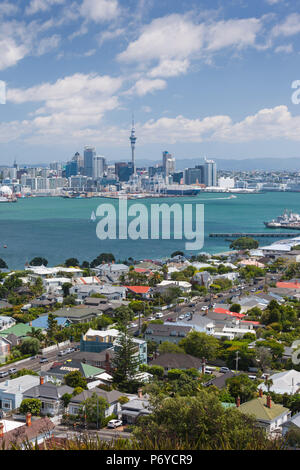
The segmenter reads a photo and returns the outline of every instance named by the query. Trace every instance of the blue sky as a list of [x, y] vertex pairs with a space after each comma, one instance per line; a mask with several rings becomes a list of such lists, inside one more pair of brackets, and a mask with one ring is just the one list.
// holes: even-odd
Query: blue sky
[[243, 158], [300, 157], [300, 106], [292, 102], [292, 82], [300, 79], [300, 0], [230, 0], [224, 1], [132, 0], [44, 0], [0, 1], [0, 80], [5, 81], [7, 89], [6, 104], [0, 104], [0, 164], [11, 164], [15, 157], [19, 163], [66, 161], [77, 151], [82, 152], [84, 145], [92, 145], [109, 160], [130, 160], [129, 138], [132, 111], [135, 115], [137, 140], [136, 159], [158, 160], [166, 148], [177, 158]]

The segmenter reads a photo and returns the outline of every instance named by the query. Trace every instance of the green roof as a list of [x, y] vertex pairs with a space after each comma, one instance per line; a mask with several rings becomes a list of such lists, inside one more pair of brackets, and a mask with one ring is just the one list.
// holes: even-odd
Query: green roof
[[0, 335], [3, 336], [8, 336], [9, 334], [13, 334], [17, 336], [18, 337], [23, 337], [25, 336], [32, 331], [32, 327], [28, 325], [21, 323], [19, 323], [7, 329], [0, 332]]
[[85, 379], [102, 373], [106, 371], [105, 370], [89, 365], [90, 364], [81, 363], [81, 365]]
[[289, 409], [286, 408], [279, 404], [275, 404], [272, 400], [271, 403], [271, 408], [267, 407], [266, 402], [266, 396], [262, 396], [264, 397], [259, 397], [252, 400], [244, 403], [238, 408], [242, 413], [246, 413], [255, 416], [259, 420], [268, 421], [272, 421], [283, 414], [289, 412]]

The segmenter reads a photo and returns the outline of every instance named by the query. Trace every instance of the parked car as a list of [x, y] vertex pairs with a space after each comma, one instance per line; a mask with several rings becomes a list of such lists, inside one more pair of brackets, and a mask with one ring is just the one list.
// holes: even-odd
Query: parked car
[[8, 371], [9, 374], [13, 374], [17, 372], [17, 368], [16, 368], [12, 367], [14, 368], [10, 368]]
[[200, 309], [203, 311], [209, 310], [208, 309], [209, 307], [208, 306], [204, 306]]
[[158, 319], [163, 317], [163, 313], [159, 312], [155, 314], [155, 318]]
[[225, 373], [230, 372], [230, 369], [226, 367], [221, 367], [220, 370], [221, 373]]
[[134, 328], [138, 327], [138, 324], [136, 323], [131, 323], [130, 326], [130, 328]]
[[152, 316], [151, 316], [147, 318], [147, 321], [152, 321], [156, 319]]
[[185, 318], [185, 314], [184, 316], [183, 314], [178, 317], [179, 320], [183, 320]]
[[3, 378], [8, 376], [9, 375], [8, 371], [1, 371], [0, 374], [0, 378]]
[[44, 357], [41, 357], [39, 362], [42, 363], [48, 362], [48, 358]]
[[258, 378], [254, 375], [248, 375], [248, 376], [251, 380], [255, 380]]
[[109, 421], [107, 425], [108, 428], [116, 428], [120, 426], [122, 426], [123, 422], [121, 421], [123, 420], [113, 419]]
[[66, 350], [61, 350], [60, 352], [59, 350], [58, 356], [63, 356], [67, 354], [68, 354]]

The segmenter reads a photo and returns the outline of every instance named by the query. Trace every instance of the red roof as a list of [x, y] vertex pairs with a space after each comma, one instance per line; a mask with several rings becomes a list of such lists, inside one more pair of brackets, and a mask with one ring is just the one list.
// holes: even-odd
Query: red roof
[[241, 318], [245, 317], [245, 315], [240, 313], [232, 312], [229, 310], [222, 308], [216, 308], [215, 310], [214, 308], [214, 313], [220, 314], [224, 314], [239, 318]]
[[146, 286], [123, 286], [126, 288], [137, 294], [147, 294], [150, 289], [150, 287]]
[[148, 269], [142, 268], [135, 268], [134, 271], [138, 273], [150, 273], [152, 272]]
[[249, 323], [255, 325], [259, 325], [260, 323], [261, 322], [253, 321], [241, 320], [242, 323]]
[[276, 283], [276, 287], [281, 288], [300, 289], [300, 283], [296, 281], [297, 282], [278, 282]]

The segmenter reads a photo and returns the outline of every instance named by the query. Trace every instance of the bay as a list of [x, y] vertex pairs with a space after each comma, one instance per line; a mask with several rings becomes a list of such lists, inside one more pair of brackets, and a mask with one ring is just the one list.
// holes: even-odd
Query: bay
[[[94, 224], [90, 219], [92, 212], [97, 210], [98, 205], [102, 203], [111, 203], [117, 210], [118, 200], [102, 198], [82, 199], [66, 199], [55, 197], [36, 197], [18, 200], [16, 204], [0, 204], [0, 258], [3, 258], [11, 269], [20, 269], [35, 256], [44, 256], [49, 262], [49, 267], [63, 262], [70, 257], [76, 257], [81, 262], [85, 260], [90, 261], [103, 252], [113, 253], [116, 259], [124, 260], [130, 257], [137, 259], [154, 259], [166, 256], [177, 250], [185, 251], [185, 240], [116, 240], [99, 240], [96, 235], [97, 219]], [[238, 194], [232, 199], [225, 194], [215, 194], [211, 193], [201, 194], [196, 197], [187, 197], [134, 200], [127, 204], [143, 203], [150, 210], [150, 205], [166, 203], [170, 204], [204, 204], [205, 219], [204, 223], [205, 237], [202, 252], [216, 253], [228, 250], [230, 243], [222, 238], [209, 238], [209, 232], [267, 232], [274, 233], [272, 229], [265, 228], [263, 222], [274, 218], [282, 213], [285, 208], [300, 213], [300, 193], [269, 192], [261, 194]], [[271, 238], [260, 238], [260, 244], [265, 245], [277, 239]], [[285, 231], [281, 230], [283, 239]], [[188, 253], [198, 253], [198, 251]]]

